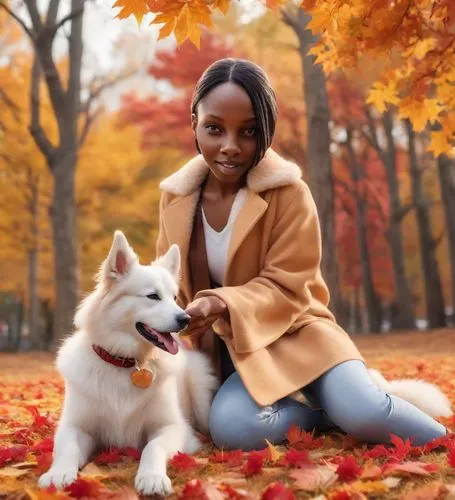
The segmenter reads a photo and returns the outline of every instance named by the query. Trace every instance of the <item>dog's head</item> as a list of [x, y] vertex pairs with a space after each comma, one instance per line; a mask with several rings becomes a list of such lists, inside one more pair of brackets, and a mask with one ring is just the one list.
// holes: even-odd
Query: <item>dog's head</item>
[[140, 264], [137, 256], [121, 231], [116, 231], [110, 251], [97, 276], [98, 284], [95, 291], [82, 302], [75, 317], [75, 323], [77, 327], [84, 330], [115, 352], [120, 352], [124, 355], [133, 356], [147, 343], [171, 354], [176, 354], [179, 346], [170, 332], [178, 332], [187, 326], [190, 318], [176, 303], [180, 266], [180, 253], [177, 245], [172, 245], [166, 254], [147, 266]]

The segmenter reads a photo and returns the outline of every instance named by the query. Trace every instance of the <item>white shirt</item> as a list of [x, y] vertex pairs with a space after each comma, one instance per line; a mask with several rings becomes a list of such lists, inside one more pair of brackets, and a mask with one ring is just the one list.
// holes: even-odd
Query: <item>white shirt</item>
[[242, 188], [237, 193], [232, 205], [228, 220], [225, 226], [221, 232], [214, 230], [207, 221], [203, 208], [202, 213], [205, 241], [208, 265], [211, 280], [223, 286], [226, 267], [229, 245], [232, 233], [233, 224], [239, 212], [245, 201], [247, 193], [247, 188]]

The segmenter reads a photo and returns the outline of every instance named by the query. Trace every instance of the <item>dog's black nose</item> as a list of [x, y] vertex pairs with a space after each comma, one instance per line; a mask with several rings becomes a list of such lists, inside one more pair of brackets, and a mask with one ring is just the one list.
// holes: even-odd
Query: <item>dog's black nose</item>
[[190, 320], [191, 317], [188, 314], [184, 313], [177, 317], [177, 322], [180, 328], [181, 329], [185, 328], [188, 324]]

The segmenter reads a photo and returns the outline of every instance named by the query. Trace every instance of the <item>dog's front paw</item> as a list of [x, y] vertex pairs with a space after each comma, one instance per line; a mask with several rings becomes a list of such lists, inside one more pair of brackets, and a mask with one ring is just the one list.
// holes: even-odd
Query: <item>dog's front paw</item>
[[43, 488], [47, 488], [52, 485], [59, 489], [60, 489], [72, 483], [77, 479], [78, 473], [78, 469], [63, 469], [51, 468], [48, 472], [40, 476], [38, 483], [39, 487]]
[[138, 492], [144, 495], [151, 495], [156, 494], [165, 496], [166, 495], [170, 495], [173, 491], [171, 481], [168, 476], [164, 474], [152, 473], [139, 473], [135, 479], [135, 487]]

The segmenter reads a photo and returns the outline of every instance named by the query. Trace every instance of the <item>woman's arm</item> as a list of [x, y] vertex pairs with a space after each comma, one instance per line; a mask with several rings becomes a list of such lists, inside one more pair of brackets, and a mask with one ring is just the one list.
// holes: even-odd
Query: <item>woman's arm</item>
[[200, 291], [194, 299], [216, 296], [228, 307], [229, 319], [219, 319], [215, 324], [215, 330], [222, 335], [230, 337], [236, 351], [242, 353], [252, 352], [270, 344], [292, 328], [298, 318], [305, 312], [334, 319], [327, 307], [329, 294], [320, 272], [321, 250], [321, 238], [319, 220], [316, 207], [308, 186], [304, 182], [280, 189], [276, 217], [270, 237], [270, 242], [263, 269], [257, 277], [243, 285]]

